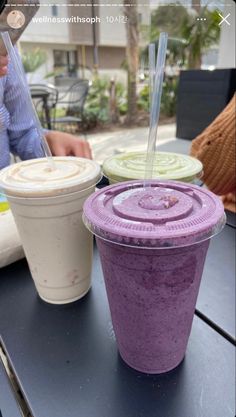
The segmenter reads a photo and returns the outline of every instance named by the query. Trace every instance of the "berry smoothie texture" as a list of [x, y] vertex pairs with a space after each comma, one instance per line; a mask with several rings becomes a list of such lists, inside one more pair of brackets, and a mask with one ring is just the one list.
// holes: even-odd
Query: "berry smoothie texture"
[[90, 196], [84, 206], [84, 223], [95, 235], [101, 259], [112, 320], [119, 351], [125, 362], [136, 370], [148, 373], [163, 373], [175, 368], [182, 360], [185, 354], [205, 260], [211, 237], [220, 232], [225, 224], [224, 208], [220, 199], [210, 192], [197, 186], [171, 181], [162, 182], [155, 180], [151, 180], [145, 189], [142, 182], [133, 181], [110, 186]]
[[192, 323], [201, 278], [206, 255], [210, 240], [192, 246], [176, 249], [167, 249], [159, 250], [131, 248], [113, 244], [97, 238], [97, 243], [101, 259], [113, 325], [117, 340], [119, 351], [126, 363], [137, 370], [148, 373], [160, 373], [168, 371], [177, 366], [184, 357]]

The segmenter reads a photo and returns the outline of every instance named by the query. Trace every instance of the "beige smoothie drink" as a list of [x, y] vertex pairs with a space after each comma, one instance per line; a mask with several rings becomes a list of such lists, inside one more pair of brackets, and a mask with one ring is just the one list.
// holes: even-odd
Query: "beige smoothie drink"
[[97, 163], [83, 158], [67, 157], [54, 157], [55, 169], [51, 170], [45, 158], [27, 161], [5, 168], [0, 174], [0, 183], [9, 201], [22, 242], [36, 288], [41, 298], [49, 303], [62, 304], [72, 302], [84, 296], [88, 291], [91, 285], [91, 273], [93, 242], [92, 237], [83, 224], [82, 219], [82, 209], [85, 199], [95, 190], [95, 186], [100, 178], [100, 168]]
[[[153, 162], [153, 178], [163, 180], [175, 180], [185, 182], [192, 182], [201, 177], [203, 170], [203, 166], [201, 162], [195, 158], [183, 154], [168, 152], [157, 152]], [[123, 153], [108, 158], [104, 161], [103, 168], [103, 173], [109, 180], [110, 184], [132, 180], [140, 180], [145, 178], [146, 160], [147, 156], [145, 152], [129, 152]]]

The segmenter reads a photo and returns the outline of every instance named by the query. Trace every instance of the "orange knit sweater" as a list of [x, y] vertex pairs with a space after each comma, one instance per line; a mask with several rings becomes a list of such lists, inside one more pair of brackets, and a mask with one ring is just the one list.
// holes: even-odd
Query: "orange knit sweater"
[[235, 153], [236, 147], [236, 136], [235, 132], [236, 114], [236, 97], [235, 95], [226, 107], [217, 117], [192, 143], [191, 150], [191, 154], [197, 158], [203, 163], [204, 171], [203, 180], [207, 187], [216, 194], [223, 196], [223, 200], [225, 207], [233, 211], [236, 211], [235, 203], [236, 181], [236, 157]]

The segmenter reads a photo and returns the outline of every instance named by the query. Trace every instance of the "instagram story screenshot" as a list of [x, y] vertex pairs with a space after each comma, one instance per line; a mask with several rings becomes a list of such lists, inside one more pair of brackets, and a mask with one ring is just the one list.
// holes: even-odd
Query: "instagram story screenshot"
[[235, 344], [236, 136], [235, 0], [0, 0], [0, 417], [235, 417]]

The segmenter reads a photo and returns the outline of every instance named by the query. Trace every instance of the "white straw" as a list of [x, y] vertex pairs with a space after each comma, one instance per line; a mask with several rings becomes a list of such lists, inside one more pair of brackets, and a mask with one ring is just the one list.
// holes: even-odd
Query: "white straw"
[[2, 32], [1, 35], [11, 62], [15, 69], [15, 75], [18, 79], [21, 85], [21, 92], [22, 96], [25, 95], [26, 103], [27, 108], [23, 110], [28, 111], [29, 117], [31, 117], [35, 125], [40, 138], [43, 150], [47, 158], [50, 165], [51, 169], [55, 169], [55, 166], [49, 146], [46, 139], [40, 122], [36, 111], [33, 103], [31, 97], [30, 93], [22, 67], [18, 57], [12, 44], [11, 39], [8, 32]]
[[[149, 110], [151, 115], [152, 102], [152, 98], [154, 85], [155, 75], [155, 65], [156, 67], [155, 60], [155, 44], [154, 43], [150, 44], [149, 45]], [[150, 116], [150, 120], [151, 122], [151, 118]]]
[[162, 92], [166, 54], [168, 37], [168, 33], [162, 32], [159, 38], [159, 44], [157, 57], [155, 78], [154, 85], [154, 90], [152, 96], [152, 102], [150, 118], [150, 126], [148, 142], [146, 163], [145, 176], [144, 187], [148, 187], [148, 180], [152, 179], [153, 173], [153, 166], [155, 154], [157, 132], [160, 112], [160, 108]]

